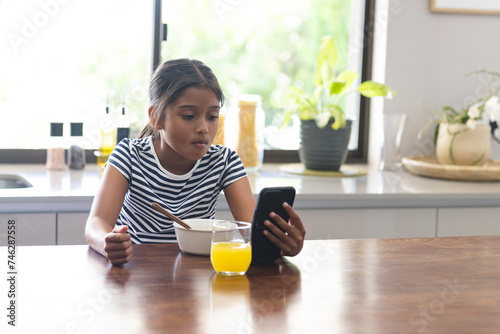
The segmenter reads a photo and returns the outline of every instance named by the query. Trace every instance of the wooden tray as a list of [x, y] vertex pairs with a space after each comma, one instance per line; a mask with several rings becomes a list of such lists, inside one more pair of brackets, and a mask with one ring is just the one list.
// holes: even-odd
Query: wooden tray
[[435, 156], [410, 156], [402, 158], [402, 163], [407, 170], [413, 174], [443, 179], [470, 181], [500, 181], [500, 162], [498, 161], [490, 160], [485, 166], [472, 166], [444, 165], [439, 163]]
[[354, 166], [344, 165], [341, 166], [339, 171], [321, 171], [306, 169], [302, 163], [296, 163], [292, 164], [286, 164], [281, 166], [280, 169], [283, 172], [294, 174], [303, 175], [313, 176], [334, 177], [354, 177], [366, 175], [366, 170], [362, 168]]

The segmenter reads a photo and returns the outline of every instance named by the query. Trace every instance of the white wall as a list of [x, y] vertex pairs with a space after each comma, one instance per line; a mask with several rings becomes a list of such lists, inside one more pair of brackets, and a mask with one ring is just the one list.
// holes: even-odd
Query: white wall
[[[500, 27], [500, 15], [458, 14], [430, 12], [430, 0], [378, 0], [376, 12], [375, 37], [376, 41], [374, 79], [382, 79], [398, 93], [393, 100], [386, 100], [382, 103], [374, 102], [374, 111], [371, 116], [372, 127], [369, 159], [372, 164], [378, 157], [378, 141], [381, 134], [374, 132], [380, 129], [379, 123], [381, 110], [385, 113], [406, 113], [408, 118], [402, 146], [402, 156], [418, 154], [433, 155], [432, 131], [426, 131], [421, 141], [417, 140], [418, 131], [426, 124], [429, 116], [418, 104], [433, 109], [439, 109], [446, 105], [457, 106], [467, 104], [474, 95], [483, 96], [486, 86], [474, 77], [465, 77], [466, 73], [479, 69], [484, 69], [500, 72], [500, 44], [498, 38]], [[492, 143], [492, 159], [500, 159], [500, 145]]]

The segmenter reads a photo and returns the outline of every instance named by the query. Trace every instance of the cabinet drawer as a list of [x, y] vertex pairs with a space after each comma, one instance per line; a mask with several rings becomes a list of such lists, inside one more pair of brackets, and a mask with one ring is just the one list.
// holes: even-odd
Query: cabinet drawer
[[9, 221], [14, 222], [11, 226], [14, 226], [16, 245], [20, 246], [43, 245], [56, 245], [56, 213], [26, 213], [18, 214], [14, 213], [12, 214], [0, 214], [0, 246], [4, 246], [7, 245], [7, 228]]
[[58, 213], [57, 218], [57, 245], [82, 245], [87, 243], [84, 233], [85, 233], [85, 225], [89, 215], [88, 211], [83, 213]]
[[414, 209], [406, 208], [398, 209], [392, 208], [390, 209], [343, 209], [321, 210], [297, 210], [307, 230], [306, 239], [343, 239], [366, 238], [397, 238], [420, 237], [435, 237], [436, 218], [437, 208], [420, 208]]
[[437, 236], [473, 236], [496, 235], [500, 235], [500, 208], [488, 207], [482, 208], [439, 208], [438, 215]]

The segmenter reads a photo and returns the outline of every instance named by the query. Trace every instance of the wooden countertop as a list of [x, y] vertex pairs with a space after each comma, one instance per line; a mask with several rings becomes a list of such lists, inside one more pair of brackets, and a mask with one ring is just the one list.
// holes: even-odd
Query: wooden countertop
[[[7, 323], [6, 312], [8, 283], [3, 277], [0, 284], [3, 313], [0, 332], [47, 333], [327, 333], [500, 333], [500, 236], [488, 237], [340, 240], [306, 241], [304, 249], [297, 257], [284, 259], [273, 265], [252, 266], [245, 276], [234, 278], [216, 277], [208, 257], [191, 256], [180, 253], [177, 245], [134, 245], [132, 261], [123, 267], [113, 267], [102, 257], [86, 246], [63, 246], [17, 247], [15, 261], [16, 279], [16, 332]], [[7, 247], [0, 247], [3, 258], [4, 277], [8, 278]]]

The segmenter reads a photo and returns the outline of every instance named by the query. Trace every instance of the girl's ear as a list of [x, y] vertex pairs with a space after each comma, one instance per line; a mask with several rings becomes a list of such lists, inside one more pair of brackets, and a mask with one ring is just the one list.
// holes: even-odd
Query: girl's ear
[[154, 128], [160, 130], [162, 129], [162, 125], [160, 121], [158, 119], [158, 115], [154, 106], [150, 106], [150, 107], [148, 110], [148, 114], [150, 122], [150, 123], [153, 127]]

